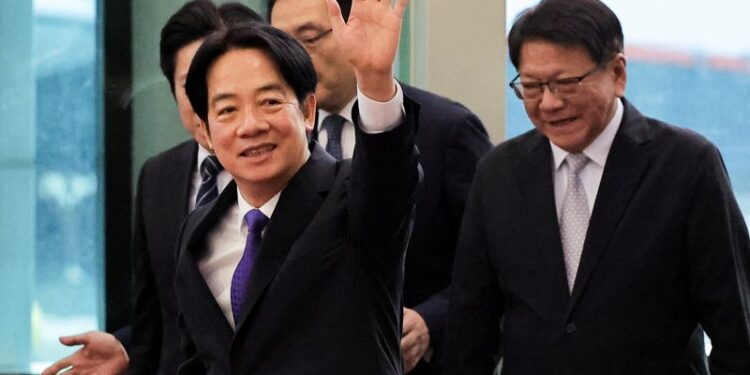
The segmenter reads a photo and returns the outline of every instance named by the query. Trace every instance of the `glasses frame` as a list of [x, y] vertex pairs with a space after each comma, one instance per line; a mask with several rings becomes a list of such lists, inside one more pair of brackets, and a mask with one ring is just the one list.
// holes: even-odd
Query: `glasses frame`
[[327, 36], [332, 33], [332, 28], [330, 28], [324, 31], [323, 31], [312, 37], [308, 38], [297, 38], [300, 43], [307, 49], [315, 49], [318, 44], [321, 40]]
[[[557, 86], [566, 84], [577, 83], [576, 90], [579, 88], [583, 80], [598, 71], [603, 69], [607, 66], [608, 62], [596, 66], [582, 75], [578, 76], [546, 81], [547, 82], [517, 82], [520, 78], [520, 74], [518, 74], [509, 82], [509, 86], [518, 98], [524, 101], [536, 101], [542, 99], [544, 92], [545, 85], [550, 92], [559, 98], [569, 98], [575, 96], [578, 92], [560, 96]], [[539, 97], [525, 98], [523, 95], [524, 90], [523, 85], [534, 85], [534, 90], [539, 90]]]

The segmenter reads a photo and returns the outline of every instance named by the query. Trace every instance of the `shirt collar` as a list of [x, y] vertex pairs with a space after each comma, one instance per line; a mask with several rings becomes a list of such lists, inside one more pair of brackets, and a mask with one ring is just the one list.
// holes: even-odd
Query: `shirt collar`
[[237, 187], [237, 198], [239, 208], [237, 222], [237, 232], [241, 239], [247, 236], [247, 225], [244, 220], [244, 217], [246, 213], [253, 209], [259, 209], [264, 215], [270, 219], [275, 209], [283, 189], [281, 190], [275, 195], [260, 207], [254, 207], [246, 201]]
[[[345, 105], [338, 114], [344, 118], [348, 122], [353, 124], [352, 118], [352, 114], [353, 106], [356, 100], [356, 95], [352, 100]], [[332, 113], [319, 108], [319, 124], [322, 124], [322, 121]]]
[[200, 144], [198, 144], [197, 163], [196, 165], [198, 170], [200, 170], [200, 167], [203, 161], [207, 156], [214, 155]]
[[[602, 132], [595, 138], [593, 142], [586, 147], [583, 152], [591, 161], [603, 168], [605, 164], [614, 139], [621, 124], [624, 111], [624, 106], [619, 98], [615, 102], [615, 112], [612, 118]], [[562, 149], [550, 141], [553, 157], [554, 165], [554, 169], [558, 170], [569, 153], [569, 152]]]

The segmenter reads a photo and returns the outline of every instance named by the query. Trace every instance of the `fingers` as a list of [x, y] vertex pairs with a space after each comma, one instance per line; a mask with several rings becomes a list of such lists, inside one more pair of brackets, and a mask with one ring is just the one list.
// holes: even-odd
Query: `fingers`
[[417, 344], [417, 339], [416, 334], [410, 334], [401, 339], [401, 347], [400, 347], [402, 355], [404, 366], [404, 372], [407, 373], [411, 371], [416, 365], [421, 357], [421, 351]]
[[417, 336], [419, 336], [415, 333], [410, 333], [403, 336], [400, 342], [400, 345], [402, 352], [409, 350], [417, 344]]
[[417, 321], [415, 315], [415, 311], [404, 307], [403, 314], [403, 326], [402, 331], [403, 331], [402, 335], [405, 336], [409, 333], [415, 328]]
[[90, 332], [85, 333], [77, 335], [69, 336], [61, 336], [59, 339], [62, 344], [67, 346], [84, 345], [88, 345], [90, 338]]
[[63, 370], [72, 366], [71, 364], [73, 355], [72, 355], [59, 360], [54, 363], [43, 371], [41, 375], [55, 375], [59, 372]]
[[394, 11], [395, 13], [398, 17], [403, 19], [405, 12], [406, 7], [408, 6], [409, 0], [397, 0], [395, 6]]
[[329, 20], [334, 31], [341, 30], [345, 27], [345, 23], [342, 16], [340, 6], [336, 0], [326, 0], [326, 2], [328, 9]]

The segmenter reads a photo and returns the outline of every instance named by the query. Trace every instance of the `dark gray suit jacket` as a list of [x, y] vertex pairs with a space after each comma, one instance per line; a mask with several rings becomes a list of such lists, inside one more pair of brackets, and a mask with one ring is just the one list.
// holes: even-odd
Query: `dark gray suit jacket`
[[407, 122], [388, 132], [369, 136], [357, 130], [357, 151], [351, 162], [337, 162], [314, 142], [310, 158], [284, 189], [267, 227], [256, 259], [241, 315], [233, 332], [198, 269], [198, 263], [206, 251], [206, 237], [236, 200], [236, 188], [231, 184], [214, 203], [195, 210], [186, 221], [180, 237], [176, 289], [179, 302], [185, 353], [189, 359], [180, 367], [180, 374], [400, 374], [402, 368], [400, 353], [403, 266], [406, 242], [410, 231], [414, 197], [419, 178], [411, 105], [407, 105]]
[[134, 227], [134, 313], [132, 323], [132, 341], [128, 351], [130, 358], [129, 373], [146, 375], [161, 374], [175, 374], [181, 359], [179, 355], [179, 332], [177, 326], [178, 307], [174, 291], [174, 278], [176, 266], [175, 253], [177, 238], [182, 222], [188, 214], [191, 180], [195, 167], [198, 144], [190, 139], [148, 160], [141, 169], [136, 196]]
[[692, 367], [704, 358], [702, 345], [690, 345], [690, 338], [700, 323], [714, 343], [710, 363], [711, 374], [750, 374], [750, 246], [746, 227], [736, 202], [718, 149], [700, 135], [643, 116], [626, 100], [623, 121], [611, 147], [593, 210], [574, 289], [568, 293], [553, 190], [550, 142], [535, 129], [498, 146], [480, 162], [467, 205], [455, 265], [445, 352], [447, 374], [491, 374], [499, 346], [503, 349], [503, 374], [678, 374], [705, 373], [705, 369]]
[[[447, 288], [450, 284], [455, 248], [466, 199], [477, 162], [492, 146], [484, 126], [477, 116], [461, 104], [415, 87], [400, 83], [405, 95], [420, 105], [415, 142], [420, 153], [419, 160], [424, 173], [416, 204], [414, 230], [410, 240], [405, 266], [404, 301], [405, 306], [414, 309], [422, 316], [430, 332], [431, 344], [436, 352], [431, 364], [422, 363], [410, 374], [415, 375], [438, 374], [434, 363], [438, 361], [448, 307]], [[316, 129], [312, 139], [318, 139]]]

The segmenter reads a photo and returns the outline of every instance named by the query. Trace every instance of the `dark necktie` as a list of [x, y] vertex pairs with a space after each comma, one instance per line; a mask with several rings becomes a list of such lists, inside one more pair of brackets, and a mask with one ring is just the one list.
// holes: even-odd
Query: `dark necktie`
[[195, 209], [214, 200], [218, 196], [217, 181], [217, 175], [223, 170], [223, 166], [219, 162], [215, 155], [209, 155], [202, 161], [200, 168], [201, 184], [199, 188], [196, 200]]
[[246, 293], [249, 283], [254, 260], [261, 243], [261, 234], [269, 220], [262, 212], [257, 209], [252, 209], [243, 217], [248, 227], [248, 232], [244, 252], [234, 272], [231, 285], [231, 304], [235, 325], [237, 324]]
[[341, 116], [336, 114], [332, 114], [323, 119], [322, 127], [327, 131], [327, 142], [325, 148], [327, 152], [338, 160], [342, 160], [342, 154], [341, 135], [343, 126], [346, 120]]

